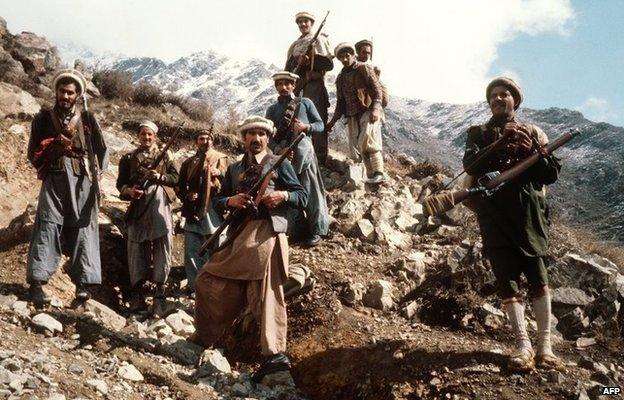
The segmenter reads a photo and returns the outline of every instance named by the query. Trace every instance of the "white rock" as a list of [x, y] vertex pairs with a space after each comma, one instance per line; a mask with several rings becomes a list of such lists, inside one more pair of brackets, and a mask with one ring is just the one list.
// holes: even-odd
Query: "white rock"
[[220, 373], [231, 374], [231, 366], [227, 360], [219, 350], [213, 349], [206, 349], [201, 355], [199, 363], [200, 365], [198, 369], [196, 374], [199, 376], [203, 376], [210, 375], [216, 373]]
[[39, 111], [41, 107], [32, 95], [18, 87], [4, 82], [0, 82], [0, 119], [17, 117], [21, 118], [26, 117], [32, 117]]
[[394, 301], [392, 297], [392, 285], [390, 282], [383, 280], [377, 280], [371, 284], [363, 298], [363, 305], [385, 311], [392, 309], [394, 305]]
[[102, 380], [94, 379], [90, 379], [86, 381], [87, 385], [95, 389], [100, 393], [104, 395], [108, 394], [108, 386], [106, 382]]
[[31, 321], [33, 325], [40, 328], [48, 331], [52, 333], [59, 332], [63, 332], [63, 325], [58, 321], [49, 315], [44, 313], [41, 313], [34, 316]]
[[53, 393], [48, 396], [48, 400], [66, 400], [66, 399], [65, 395], [58, 393]]
[[105, 305], [98, 302], [92, 299], [88, 299], [81, 308], [82, 313], [87, 312], [94, 314], [97, 321], [98, 320], [106, 327], [114, 331], [118, 331], [124, 328], [126, 324], [126, 319]]
[[363, 218], [356, 222], [356, 233], [358, 237], [367, 241], [372, 241], [375, 236], [375, 229], [372, 223], [367, 219]]
[[129, 365], [121, 366], [118, 370], [118, 375], [122, 378], [131, 381], [139, 382], [144, 380], [144, 378], [140, 371], [132, 364], [127, 364]]
[[195, 332], [194, 323], [193, 317], [192, 317], [182, 310], [180, 310], [177, 312], [169, 315], [165, 319], [167, 323], [173, 330], [173, 332], [179, 335], [188, 336]]

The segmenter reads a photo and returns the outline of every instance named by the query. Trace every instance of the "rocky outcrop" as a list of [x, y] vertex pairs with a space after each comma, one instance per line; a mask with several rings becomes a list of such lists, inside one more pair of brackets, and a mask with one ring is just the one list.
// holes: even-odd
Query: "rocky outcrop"
[[0, 119], [9, 118], [20, 118], [22, 119], [31, 118], [42, 108], [32, 95], [18, 87], [4, 82], [0, 82]]

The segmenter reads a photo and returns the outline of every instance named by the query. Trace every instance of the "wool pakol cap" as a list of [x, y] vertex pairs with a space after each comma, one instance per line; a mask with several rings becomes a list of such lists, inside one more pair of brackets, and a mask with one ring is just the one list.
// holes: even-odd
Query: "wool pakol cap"
[[316, 19], [314, 15], [308, 12], [307, 12], [303, 11], [305, 12], [300, 12], [295, 15], [295, 22], [299, 22], [297, 21], [301, 18], [306, 18], [311, 20], [314, 22]]
[[141, 122], [139, 126], [139, 130], [142, 128], [140, 127], [145, 127], [153, 131], [155, 135], [156, 134], [157, 134], [159, 129], [155, 123], [149, 120], [145, 120]]
[[339, 53], [344, 50], [349, 49], [355, 54], [355, 48], [351, 44], [346, 42], [342, 42], [335, 47], [334, 53], [335, 57], [338, 57]]
[[86, 80], [82, 74], [82, 73], [75, 69], [62, 69], [64, 70], [59, 70], [56, 74], [53, 79], [53, 88], [55, 92], [58, 87], [59, 81], [65, 78], [68, 78], [72, 80], [77, 84], [80, 94], [84, 93], [86, 86]]
[[272, 79], [275, 81], [282, 80], [286, 80], [295, 82], [299, 79], [298, 75], [288, 71], [280, 71], [272, 75]]
[[371, 46], [372, 49], [373, 45], [373, 44], [371, 40], [363, 39], [365, 40], [361, 40], [355, 43], [355, 45], [354, 45], [356, 50], [365, 45]]
[[239, 124], [238, 128], [238, 132], [242, 135], [247, 131], [251, 129], [262, 129], [268, 132], [271, 136], [274, 132], [274, 123], [270, 120], [261, 116], [249, 116]]
[[491, 81], [488, 85], [486, 89], [486, 101], [489, 105], [490, 99], [490, 95], [493, 88], [497, 86], [501, 86], [505, 87], [509, 90], [513, 97], [515, 102], [514, 106], [514, 110], [517, 110], [523, 100], [523, 96], [522, 91], [518, 84], [510, 78], [506, 77], [497, 77]]

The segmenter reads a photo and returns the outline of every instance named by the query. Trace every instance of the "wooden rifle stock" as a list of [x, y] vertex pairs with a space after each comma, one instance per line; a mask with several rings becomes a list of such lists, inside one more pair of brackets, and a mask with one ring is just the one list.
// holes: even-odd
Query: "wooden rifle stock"
[[[287, 157], [288, 153], [294, 149], [305, 136], [303, 132], [297, 136], [289, 146], [281, 155], [278, 159], [270, 168], [245, 194], [249, 195], [254, 198], [254, 204], [256, 207], [260, 205], [261, 198], [258, 194], [265, 191], [272, 175], [279, 167]], [[245, 208], [243, 209], [236, 209], [230, 213], [219, 227], [202, 245], [199, 250], [199, 255], [203, 257], [206, 253], [217, 241], [222, 232], [235, 220], [241, 218], [242, 214], [249, 210]], [[229, 242], [236, 235], [232, 235], [228, 241]]]

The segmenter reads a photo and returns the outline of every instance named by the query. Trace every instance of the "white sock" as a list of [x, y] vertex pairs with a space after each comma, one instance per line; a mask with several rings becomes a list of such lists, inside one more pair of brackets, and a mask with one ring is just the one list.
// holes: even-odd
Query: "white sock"
[[526, 326], [524, 307], [522, 303], [514, 301], [512, 301], [505, 304], [505, 308], [515, 337], [516, 346], [517, 350], [522, 351], [528, 350], [532, 351], [532, 347], [527, 333]]
[[537, 324], [537, 354], [547, 354], [552, 355], [550, 331], [551, 321], [551, 297], [549, 293], [547, 293], [543, 296], [534, 298], [532, 302]]

